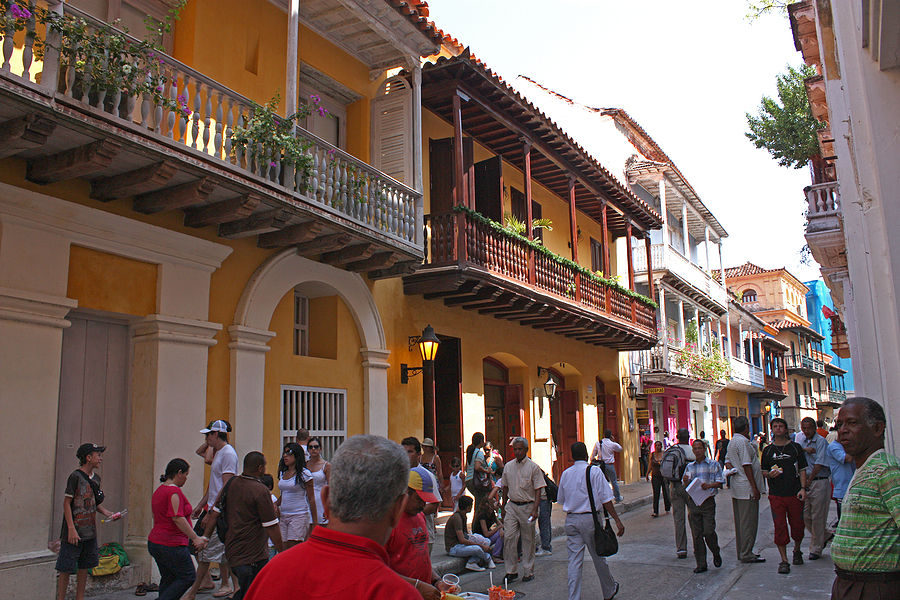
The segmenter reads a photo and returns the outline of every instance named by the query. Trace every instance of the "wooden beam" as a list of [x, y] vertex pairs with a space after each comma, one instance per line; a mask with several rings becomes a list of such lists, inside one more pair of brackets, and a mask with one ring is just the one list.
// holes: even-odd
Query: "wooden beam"
[[374, 280], [394, 277], [411, 274], [415, 273], [417, 269], [421, 266], [421, 261], [407, 261], [399, 262], [388, 268], [371, 271], [367, 273], [368, 278]]
[[452, 99], [453, 109], [453, 161], [452, 165], [453, 181], [453, 188], [452, 192], [454, 205], [469, 206], [464, 179], [463, 130], [462, 131], [461, 99], [459, 95], [455, 94]]
[[497, 318], [509, 320], [519, 320], [529, 315], [535, 316], [540, 314], [541, 312], [547, 306], [539, 302], [531, 301], [529, 305], [517, 311], [504, 314], [505, 313], [498, 313], [494, 315]]
[[57, 126], [56, 121], [37, 113], [29, 113], [19, 118], [10, 120], [0, 124], [0, 158], [16, 155], [24, 151], [43, 146], [47, 141]]
[[308, 241], [300, 243], [295, 246], [298, 253], [302, 256], [312, 256], [339, 249], [348, 244], [354, 238], [351, 234], [343, 232], [320, 236]]
[[265, 212], [257, 213], [243, 219], [224, 223], [219, 225], [219, 236], [228, 239], [236, 239], [278, 230], [286, 226], [291, 218], [290, 212], [285, 209], [275, 209]]
[[[533, 217], [532, 194], [531, 149], [532, 151], [532, 144], [529, 138], [522, 138], [523, 146], [524, 174], [525, 199], [526, 205], [526, 238], [533, 241]], [[532, 264], [532, 259], [528, 264]]]
[[363, 243], [346, 247], [342, 249], [322, 254], [320, 258], [320, 262], [335, 266], [344, 264], [369, 258], [375, 252], [376, 248], [372, 243]]
[[514, 301], [506, 306], [480, 309], [478, 313], [487, 314], [492, 314], [495, 316], [502, 317], [509, 314], [516, 314], [529, 307], [535, 304], [535, 301], [528, 298], [519, 297]]
[[626, 246], [627, 264], [628, 286], [630, 290], [634, 291], [635, 287], [634, 276], [633, 253], [632, 247], [633, 239], [633, 232], [631, 218], [626, 219], [626, 233], [627, 241]]
[[502, 292], [500, 295], [492, 299], [490, 303], [486, 304], [472, 305], [467, 305], [462, 308], [471, 309], [477, 308], [481, 310], [486, 310], [501, 309], [509, 306], [512, 301], [517, 297], [514, 293], [508, 292]]
[[432, 292], [428, 292], [424, 293], [424, 299], [428, 300], [469, 294], [478, 289], [482, 285], [480, 281], [476, 280], [466, 280], [459, 286], [451, 290], [447, 290]]
[[185, 216], [184, 225], [188, 227], [197, 228], [239, 220], [250, 216], [262, 200], [260, 196], [248, 194], [207, 205], [184, 209]]
[[363, 260], [347, 263], [345, 269], [349, 271], [360, 272], [366, 272], [371, 270], [382, 269], [389, 267], [395, 263], [401, 256], [395, 252], [381, 252], [373, 255], [369, 258]]
[[206, 177], [180, 185], [137, 196], [134, 201], [133, 210], [143, 214], [151, 214], [203, 204], [207, 198], [217, 187], [217, 183], [210, 177]]
[[570, 174], [568, 178], [569, 204], [570, 236], [572, 247], [572, 258], [573, 262], [578, 263], [578, 247], [577, 230], [576, 203], [575, 188], [576, 178]]
[[27, 165], [26, 180], [42, 185], [89, 175], [102, 170], [108, 167], [121, 150], [122, 146], [107, 139], [103, 139], [78, 147], [62, 151], [52, 155], [29, 160]]
[[257, 247], [268, 249], [279, 247], [284, 247], [302, 243], [312, 240], [321, 232], [324, 227], [324, 222], [314, 220], [288, 226], [280, 230], [267, 233], [260, 234], [257, 243]]
[[159, 190], [178, 172], [177, 164], [167, 161], [163, 161], [107, 178], [98, 179], [91, 182], [91, 198], [105, 202], [115, 199], [137, 195]]
[[445, 299], [444, 302], [446, 306], [450, 307], [462, 305], [489, 304], [499, 295], [500, 290], [492, 286], [486, 286], [477, 291], [475, 294]]

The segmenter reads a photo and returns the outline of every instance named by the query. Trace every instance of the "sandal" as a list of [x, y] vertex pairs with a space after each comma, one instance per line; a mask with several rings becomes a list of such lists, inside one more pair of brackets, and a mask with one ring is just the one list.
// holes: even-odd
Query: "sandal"
[[155, 583], [150, 583], [145, 586], [145, 590], [148, 592], [159, 592], [159, 585]]
[[778, 571], [779, 574], [789, 574], [791, 570], [790, 565], [788, 562], [784, 561], [779, 564]]
[[139, 583], [135, 590], [135, 595], [140, 596], [145, 596], [147, 592], [147, 584], [143, 582], [142, 582], [140, 583]]

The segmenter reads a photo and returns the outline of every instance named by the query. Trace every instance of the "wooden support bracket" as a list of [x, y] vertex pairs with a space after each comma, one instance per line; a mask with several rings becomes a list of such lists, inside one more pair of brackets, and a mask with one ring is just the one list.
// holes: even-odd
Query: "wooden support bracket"
[[0, 124], [0, 158], [16, 155], [24, 151], [44, 145], [57, 126], [56, 121], [36, 113], [31, 113], [19, 118], [10, 120]]
[[90, 175], [108, 167], [121, 150], [122, 146], [107, 139], [103, 139], [78, 147], [63, 151], [53, 155], [33, 159], [28, 161], [26, 179], [34, 183], [43, 185]]
[[105, 202], [120, 198], [138, 195], [159, 190], [177, 173], [177, 166], [173, 163], [165, 161], [154, 164], [107, 178], [98, 179], [91, 182], [91, 198]]
[[260, 234], [257, 243], [258, 247], [267, 249], [279, 247], [284, 247], [311, 241], [321, 232], [325, 225], [320, 221], [308, 221], [301, 223], [288, 226], [280, 230], [268, 233]]
[[217, 187], [217, 183], [209, 177], [137, 196], [134, 201], [133, 210], [143, 214], [154, 214], [160, 212], [194, 206], [202, 204]]
[[316, 238], [296, 245], [297, 252], [302, 256], [312, 256], [339, 249], [347, 245], [352, 239], [352, 234], [342, 232], [316, 237]]
[[400, 257], [399, 253], [391, 252], [381, 252], [373, 255], [369, 258], [362, 260], [348, 263], [345, 268], [350, 271], [359, 272], [366, 272], [370, 270], [383, 269], [392, 266]]
[[248, 194], [207, 205], [184, 209], [185, 216], [184, 225], [188, 227], [196, 228], [236, 221], [250, 216], [262, 200], [260, 196]]
[[376, 249], [373, 243], [364, 243], [351, 246], [338, 250], [322, 254], [320, 260], [321, 262], [335, 266], [366, 259], [372, 256]]
[[219, 236], [228, 239], [236, 239], [283, 229], [288, 223], [291, 217], [290, 211], [283, 209], [275, 209], [265, 212], [254, 214], [246, 218], [225, 223], [219, 225]]

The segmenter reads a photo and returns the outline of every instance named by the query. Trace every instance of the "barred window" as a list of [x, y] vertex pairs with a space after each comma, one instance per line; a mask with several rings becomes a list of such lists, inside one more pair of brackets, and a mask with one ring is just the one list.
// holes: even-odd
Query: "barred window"
[[322, 457], [326, 460], [330, 460], [336, 450], [346, 438], [347, 393], [345, 389], [323, 388], [285, 385], [281, 387], [282, 405], [281, 427], [283, 444], [294, 440], [298, 429], [306, 428], [312, 436], [320, 438], [322, 445]]
[[309, 356], [309, 299], [299, 292], [295, 290], [294, 295], [294, 302], [293, 319], [294, 323], [293, 340], [293, 353], [297, 356]]

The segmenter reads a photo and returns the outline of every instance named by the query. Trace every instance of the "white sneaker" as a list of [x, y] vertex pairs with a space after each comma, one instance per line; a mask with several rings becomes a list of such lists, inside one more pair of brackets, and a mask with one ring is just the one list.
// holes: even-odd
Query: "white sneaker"
[[552, 551], [549, 551], [542, 548], [540, 548], [535, 552], [535, 556], [538, 557], [552, 555]]
[[487, 566], [488, 569], [494, 569], [496, 566], [493, 560], [494, 559], [489, 559]]
[[467, 563], [466, 565], [466, 569], [478, 572], [486, 570], [484, 569], [486, 568], [482, 567], [476, 563]]

